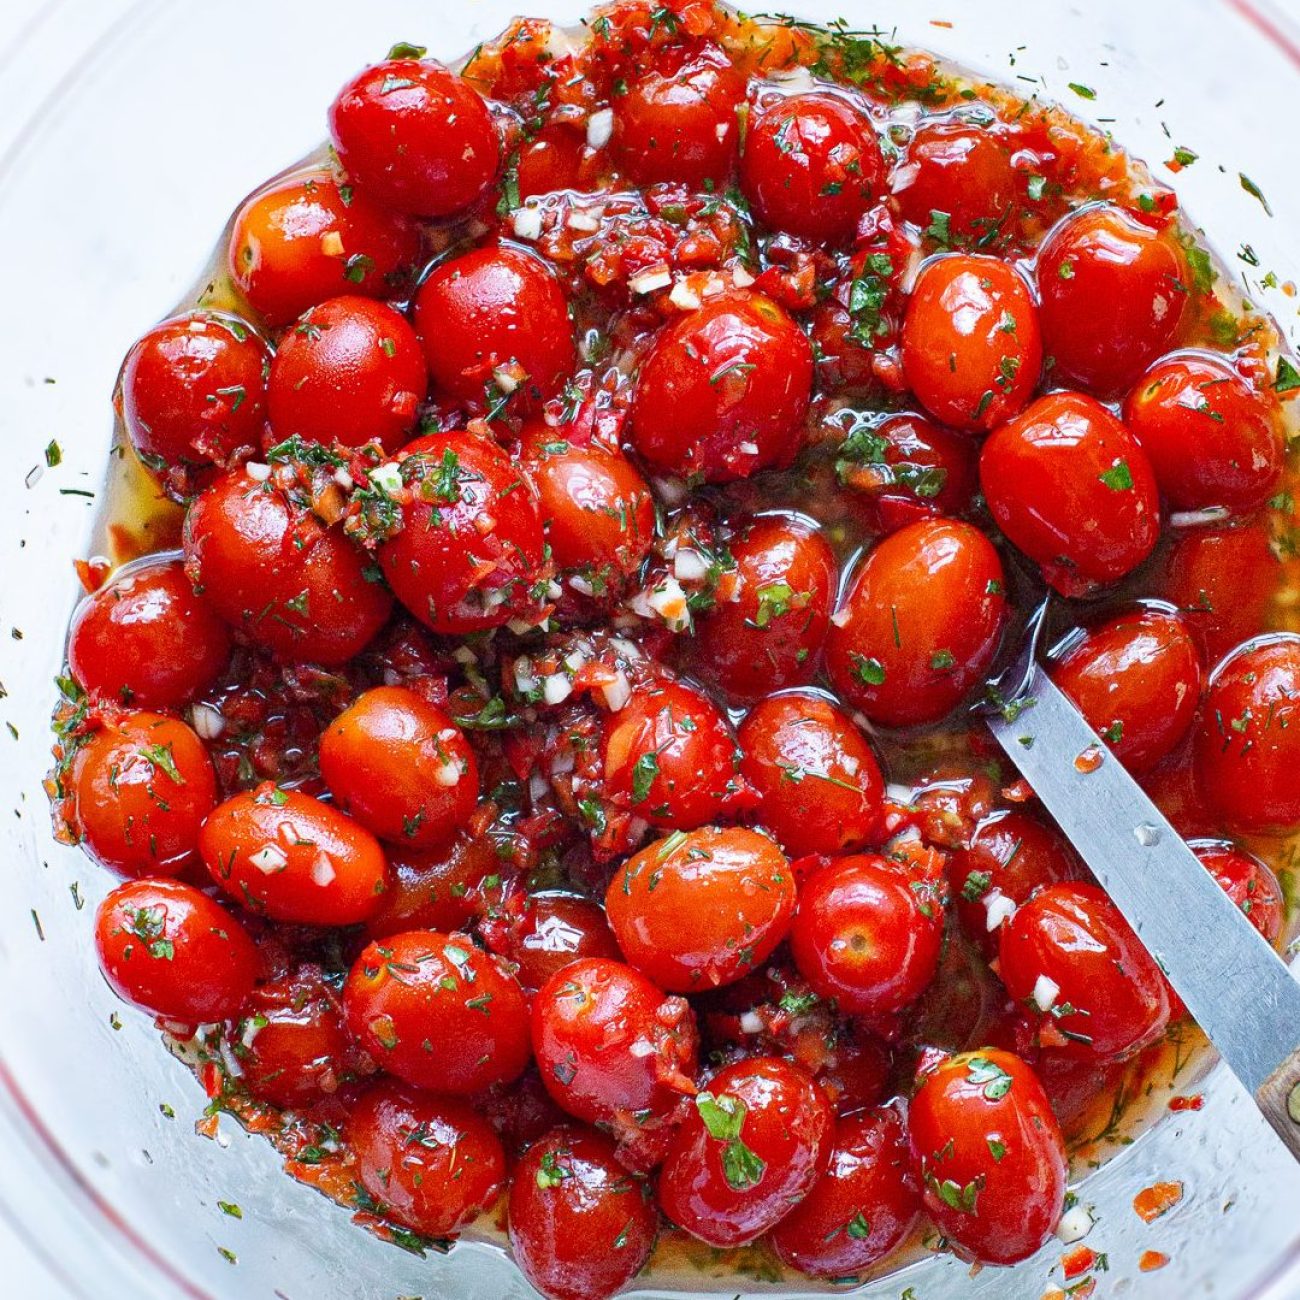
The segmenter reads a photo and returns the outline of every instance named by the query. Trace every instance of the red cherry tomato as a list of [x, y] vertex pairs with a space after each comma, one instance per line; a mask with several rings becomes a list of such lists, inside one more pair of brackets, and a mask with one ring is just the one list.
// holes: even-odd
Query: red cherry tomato
[[1228, 823], [1243, 830], [1289, 829], [1300, 824], [1300, 643], [1298, 634], [1276, 634], [1251, 641], [1227, 657], [1212, 674], [1197, 734], [1197, 758], [1204, 791], [1213, 809]]
[[1171, 752], [1191, 727], [1200, 699], [1202, 674], [1199, 652], [1180, 616], [1142, 608], [1114, 617], [1088, 631], [1051, 669], [1052, 679], [1072, 700], [1125, 766], [1135, 772], [1145, 772]]
[[1027, 284], [1013, 267], [996, 257], [952, 254], [928, 261], [919, 274], [909, 300], [902, 335], [902, 358], [908, 384], [926, 409], [938, 419], [960, 429], [990, 431], [1023, 409], [1037, 386], [1042, 366], [1042, 345], [1037, 310]]
[[477, 804], [479, 790], [478, 765], [463, 733], [444, 712], [404, 687], [377, 687], [363, 693], [325, 729], [320, 741], [319, 762], [321, 774], [341, 808], [378, 837], [424, 850], [447, 842], [468, 822]]
[[1274, 945], [1281, 934], [1286, 915], [1285, 899], [1278, 879], [1269, 867], [1253, 855], [1224, 841], [1201, 840], [1188, 842], [1202, 863], [1266, 941]]
[[736, 590], [730, 598], [717, 601], [697, 619], [691, 660], [697, 674], [736, 701], [753, 701], [775, 690], [812, 680], [826, 634], [838, 574], [834, 554], [817, 527], [795, 514], [762, 515], [743, 524], [728, 544], [736, 567]]
[[479, 911], [486, 878], [499, 875], [502, 863], [496, 852], [496, 842], [488, 836], [461, 835], [447, 847], [425, 852], [390, 846], [390, 885], [365, 927], [370, 938], [417, 929], [451, 932], [466, 928]]
[[340, 163], [365, 194], [392, 209], [416, 216], [444, 219], [469, 207], [485, 194], [500, 165], [500, 138], [484, 100], [467, 82], [436, 62], [395, 57], [362, 70], [340, 90], [329, 110], [329, 128]]
[[151, 557], [115, 577], [81, 604], [71, 622], [67, 655], [72, 678], [93, 698], [153, 709], [179, 708], [194, 698], [218, 676], [230, 657], [230, 639], [225, 625], [192, 587], [179, 560], [165, 557]]
[[693, 1093], [698, 1059], [698, 1038], [694, 1015], [684, 999], [666, 996], [643, 975], [619, 961], [595, 958], [576, 961], [552, 977], [532, 1001], [531, 1041], [544, 1086], [559, 1107], [590, 1124], [642, 1126], [664, 1120], [683, 1096]]
[[383, 298], [400, 288], [401, 275], [419, 258], [420, 240], [416, 226], [371, 202], [362, 191], [344, 190], [331, 172], [320, 170], [276, 181], [247, 200], [235, 218], [229, 246], [229, 269], [234, 283], [269, 325], [287, 325], [310, 307], [344, 293]]
[[239, 449], [259, 446], [266, 413], [266, 373], [272, 354], [262, 338], [237, 316], [207, 311], [193, 311], [156, 325], [135, 343], [125, 359], [119, 381], [122, 418], [130, 440], [145, 464], [156, 471], [185, 464], [200, 466], [225, 461]]
[[820, 996], [835, 1000], [846, 1013], [876, 1016], [898, 1012], [918, 998], [933, 978], [938, 966], [944, 926], [944, 890], [933, 882], [913, 877], [898, 864], [875, 854], [845, 857], [820, 868], [804, 881], [791, 937], [791, 951], [799, 971]]
[[1078, 393], [1060, 392], [1039, 399], [1015, 419], [996, 430], [983, 447], [980, 464], [981, 485], [996, 523], [1014, 544], [1039, 563], [1048, 582], [1066, 595], [1082, 595], [1097, 585], [1116, 581], [1141, 563], [1153, 550], [1159, 531], [1159, 495], [1150, 462], [1133, 435], [1096, 400]]
[[356, 1158], [356, 1176], [386, 1217], [425, 1236], [440, 1237], [458, 1232], [494, 1204], [505, 1184], [506, 1166], [503, 1146], [489, 1122], [463, 1102], [422, 1093], [398, 1083], [383, 1081], [368, 1088], [351, 1108], [346, 1127], [346, 1138]]
[[492, 1085], [513, 1082], [529, 1062], [528, 1009], [518, 983], [493, 955], [482, 952], [466, 934], [410, 931], [370, 943], [354, 962], [343, 990], [346, 1024], [357, 1043], [386, 1071], [418, 1088], [459, 1095], [475, 1093]]
[[175, 876], [192, 860], [198, 847], [201, 826], [216, 804], [216, 778], [207, 752], [196, 734], [181, 721], [149, 712], [137, 712], [100, 726], [75, 753], [70, 771], [71, 820], [83, 848], [96, 862], [127, 876]]
[[817, 92], [780, 98], [751, 121], [741, 161], [741, 186], [756, 215], [766, 225], [817, 243], [845, 243], [853, 236], [859, 219], [882, 190], [885, 170], [880, 145], [869, 117], [846, 99], [832, 93]]
[[190, 885], [170, 880], [137, 880], [118, 885], [101, 903], [95, 918], [95, 940], [102, 970], [108, 983], [121, 998], [158, 1016], [192, 1025], [234, 1018], [250, 994], [262, 967], [257, 950], [238, 919]]
[[1207, 353], [1184, 353], [1162, 359], [1146, 371], [1125, 400], [1124, 421], [1150, 458], [1163, 496], [1174, 509], [1194, 511], [1209, 507], [1224, 507], [1236, 513], [1246, 513], [1263, 505], [1276, 491], [1282, 474], [1285, 450], [1275, 402], [1243, 378], [1226, 359]]
[[826, 1169], [804, 1200], [773, 1228], [770, 1241], [781, 1261], [803, 1273], [821, 1278], [842, 1278], [859, 1273], [894, 1250], [909, 1233], [920, 1212], [920, 1197], [913, 1177], [905, 1127], [897, 1109], [884, 1107], [838, 1120]]
[[461, 431], [416, 439], [403, 452], [401, 479], [410, 499], [403, 504], [401, 528], [379, 548], [379, 562], [396, 595], [411, 613], [437, 632], [462, 634], [495, 626], [537, 610], [547, 585], [542, 523], [536, 492], [526, 475], [500, 448], [485, 437]]
[[582, 188], [581, 179], [586, 140], [581, 131], [569, 123], [557, 122], [546, 126], [520, 149], [517, 171], [517, 182], [521, 202], [532, 196]]
[[908, 1110], [912, 1156], [922, 1185], [925, 1208], [942, 1233], [967, 1257], [994, 1264], [1011, 1264], [1030, 1256], [1047, 1240], [1063, 1211], [1066, 1179], [1065, 1149], [1062, 1134], [1039, 1080], [1029, 1066], [1010, 1052], [987, 1049], [950, 1057], [925, 1077]]
[[1039, 1037], [1047, 1045], [1084, 1058], [1116, 1059], [1130, 1056], [1156, 1041], [1166, 1028], [1170, 1013], [1170, 989], [1161, 971], [1110, 899], [1096, 885], [1065, 881], [1038, 891], [1002, 926], [999, 972], [1011, 998], [1042, 1017]]
[[206, 820], [199, 841], [200, 853], [214, 881], [242, 904], [273, 919], [311, 925], [346, 925], [363, 921], [376, 910], [387, 883], [387, 863], [381, 848], [370, 832], [329, 805], [295, 790], [280, 790], [268, 784], [236, 795], [219, 805]]
[[274, 479], [256, 480], [242, 467], [222, 475], [192, 502], [184, 526], [185, 567], [196, 589], [224, 619], [278, 659], [295, 662], [312, 661], [331, 666], [344, 663], [364, 648], [387, 620], [393, 601], [383, 586], [366, 578], [366, 560], [338, 526], [326, 527], [300, 502], [275, 484]]
[[552, 1300], [604, 1300], [622, 1290], [648, 1261], [659, 1225], [647, 1188], [631, 1177], [617, 1159], [614, 1144], [602, 1134], [575, 1128], [555, 1129], [530, 1147], [514, 1169], [509, 1200], [509, 1233], [513, 1257], [532, 1285]]
[[741, 726], [738, 737], [744, 754], [742, 773], [759, 798], [758, 819], [794, 858], [815, 854], [836, 854], [864, 847], [878, 832], [884, 804], [884, 783], [879, 764], [865, 736], [846, 714], [817, 693], [793, 692], [770, 697], [754, 707]]
[[652, 843], [626, 861], [611, 879], [605, 902], [609, 922], [628, 961], [664, 989], [690, 994], [734, 982], [761, 964], [787, 935], [794, 913], [797, 886], [787, 859], [769, 838], [748, 828], [709, 828], [676, 833]]
[[774, 1057], [754, 1057], [723, 1069], [711, 1079], [707, 1090], [699, 1093], [673, 1138], [658, 1182], [661, 1209], [676, 1225], [711, 1245], [727, 1248], [748, 1243], [775, 1226], [811, 1189], [824, 1168], [831, 1145], [834, 1115], [820, 1087], [802, 1070]]
[[630, 412], [631, 442], [637, 453], [656, 469], [685, 476], [698, 475], [714, 483], [747, 477], [761, 469], [789, 465], [803, 442], [813, 376], [812, 350], [805, 334], [783, 309], [767, 297], [754, 293], [720, 295], [665, 327], [642, 364]]
[[1001, 561], [986, 536], [970, 525], [945, 519], [914, 523], [879, 542], [858, 569], [832, 622], [826, 645], [827, 670], [838, 694], [872, 721], [887, 726], [907, 726], [937, 721], [952, 710], [987, 673], [997, 649], [1005, 615], [1004, 576]]
[[1111, 203], [1084, 206], [1062, 219], [1040, 247], [1036, 271], [1045, 351], [1054, 358], [1054, 375], [1059, 381], [1081, 385], [1106, 397], [1132, 386], [1146, 366], [1176, 341], [1185, 312], [1191, 280], [1185, 258], [1173, 235], [1153, 229]]
[[578, 960], [592, 958], [619, 960], [622, 955], [602, 907], [589, 899], [559, 892], [543, 892], [530, 895], [520, 922], [510, 935], [507, 954], [518, 966], [517, 977], [525, 989], [538, 990], [555, 975]]
[[516, 410], [533, 411], [555, 393], [576, 364], [573, 331], [563, 290], [553, 272], [537, 256], [511, 245], [485, 246], [437, 264], [420, 287], [415, 300], [414, 319], [435, 387], [459, 401], [493, 407], [506, 395]]

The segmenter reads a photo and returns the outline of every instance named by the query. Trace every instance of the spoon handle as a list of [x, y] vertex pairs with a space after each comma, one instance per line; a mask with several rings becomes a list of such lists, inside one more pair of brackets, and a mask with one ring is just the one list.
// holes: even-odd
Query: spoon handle
[[1300, 1161], [1300, 1048], [1292, 1053], [1256, 1091], [1255, 1100], [1267, 1121], [1295, 1157]]

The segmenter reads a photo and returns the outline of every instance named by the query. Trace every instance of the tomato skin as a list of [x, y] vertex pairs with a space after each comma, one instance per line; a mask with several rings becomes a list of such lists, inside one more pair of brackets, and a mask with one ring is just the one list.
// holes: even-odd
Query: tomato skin
[[920, 1198], [912, 1172], [906, 1132], [900, 1113], [889, 1106], [838, 1119], [826, 1169], [802, 1201], [771, 1232], [771, 1243], [781, 1261], [809, 1276], [828, 1278], [849, 1276], [860, 1272], [895, 1249], [909, 1233], [920, 1212]]
[[123, 423], [136, 451], [151, 468], [209, 464], [225, 460], [241, 448], [259, 445], [266, 414], [266, 371], [272, 355], [264, 340], [239, 317], [223, 313], [195, 310], [160, 323], [137, 340], [125, 358], [119, 382]]
[[1039, 248], [1036, 271], [1045, 351], [1055, 359], [1054, 375], [1058, 381], [1076, 384], [1102, 396], [1114, 395], [1133, 384], [1148, 364], [1170, 347], [1179, 334], [1189, 295], [1191, 279], [1185, 258], [1171, 234], [1155, 231], [1112, 203], [1086, 205], [1063, 218]]
[[237, 1015], [261, 973], [261, 960], [251, 938], [233, 915], [192, 886], [173, 880], [144, 879], [125, 882], [111, 891], [96, 910], [95, 941], [103, 975], [119, 997], [155, 1015], [190, 1024], [224, 1021]]
[[379, 564], [401, 603], [418, 619], [438, 633], [462, 634], [501, 625], [538, 607], [531, 587], [547, 575], [541, 517], [536, 492], [528, 478], [494, 442], [463, 430], [420, 438], [406, 446], [400, 473], [413, 498], [402, 507], [402, 528], [378, 548]]
[[772, 696], [753, 707], [738, 732], [743, 755], [742, 773], [759, 797], [758, 819], [793, 858], [814, 854], [837, 854], [863, 847], [878, 832], [884, 804], [884, 779], [868, 740], [849, 717], [819, 694], [799, 691]]
[[1225, 841], [1198, 840], [1189, 842], [1197, 857], [1270, 945], [1275, 945], [1282, 931], [1286, 913], [1285, 900], [1280, 883], [1270, 868], [1257, 857]]
[[532, 1285], [552, 1300], [604, 1300], [622, 1290], [642, 1268], [652, 1251], [658, 1228], [657, 1216], [645, 1186], [629, 1176], [616, 1157], [614, 1144], [601, 1133], [566, 1127], [551, 1131], [531, 1146], [514, 1168], [509, 1199], [509, 1232], [513, 1257]]
[[237, 214], [231, 234], [228, 259], [231, 276], [250, 304], [269, 326], [288, 325], [311, 306], [344, 293], [380, 298], [392, 292], [402, 272], [416, 261], [420, 248], [419, 230], [405, 219], [385, 210], [357, 191], [345, 201], [340, 185], [330, 171], [320, 170], [275, 181], [249, 198]]
[[462, 834], [449, 844], [430, 851], [407, 850], [395, 845], [390, 847], [390, 885], [365, 927], [371, 938], [417, 929], [449, 932], [463, 930], [477, 914], [484, 879], [500, 872], [501, 864], [491, 837]]
[[230, 652], [229, 632], [204, 599], [196, 595], [178, 559], [153, 557], [111, 580], [80, 604], [71, 621], [67, 655], [72, 678], [94, 699], [111, 700], [152, 710], [180, 708], [207, 687], [227, 664]]
[[525, 413], [536, 411], [545, 400], [554, 395], [575, 366], [576, 355], [566, 299], [557, 277], [538, 257], [514, 245], [504, 244], [478, 248], [437, 264], [418, 289], [414, 307], [414, 321], [435, 388], [460, 401], [484, 403], [486, 389], [494, 392], [494, 372], [502, 368], [517, 368], [511, 406]]
[[387, 862], [379, 843], [367, 830], [329, 805], [295, 790], [279, 790], [269, 784], [237, 794], [218, 806], [207, 818], [199, 838], [199, 850], [212, 879], [238, 902], [274, 920], [311, 925], [338, 926], [362, 922], [376, 910], [387, 884]]
[[1096, 585], [1116, 581], [1146, 559], [1154, 547], [1160, 530], [1158, 490], [1150, 461], [1133, 435], [1098, 402], [1080, 393], [1060, 392], [1038, 399], [1018, 417], [995, 431], [984, 445], [980, 462], [981, 484], [993, 517], [1010, 540], [1041, 566], [1046, 580], [1065, 595], [1081, 595]]
[[1042, 343], [1037, 310], [1028, 286], [1015, 269], [997, 257], [951, 254], [927, 261], [917, 278], [908, 305], [902, 333], [903, 363], [907, 381], [924, 407], [936, 418], [958, 429], [988, 432], [1024, 409], [1037, 386], [1042, 366]]
[[365, 558], [338, 526], [328, 528], [271, 482], [253, 480], [243, 467], [225, 473], [193, 500], [185, 519], [183, 544], [187, 572], [195, 587], [223, 619], [279, 660], [338, 666], [360, 652], [388, 619], [393, 600], [383, 586], [365, 579]]
[[700, 676], [736, 702], [754, 701], [773, 691], [812, 680], [826, 634], [838, 571], [833, 552], [819, 530], [797, 515], [762, 515], [745, 523], [728, 545], [736, 566], [738, 588], [736, 598], [718, 602], [697, 618], [691, 662]]
[[679, 182], [699, 191], [710, 181], [724, 184], [735, 167], [739, 137], [737, 110], [744, 97], [744, 81], [722, 49], [709, 42], [691, 49], [667, 50], [654, 65], [628, 82], [626, 93], [614, 97], [613, 153], [620, 169], [642, 188], [660, 182]]
[[506, 1182], [506, 1162], [502, 1144], [488, 1121], [462, 1101], [433, 1096], [388, 1080], [371, 1085], [354, 1104], [346, 1124], [346, 1138], [356, 1157], [356, 1173], [361, 1184], [382, 1209], [383, 1215], [423, 1235], [438, 1237], [456, 1233], [494, 1204]]
[[788, 861], [771, 839], [750, 829], [708, 827], [659, 839], [625, 861], [611, 879], [605, 902], [609, 922], [628, 962], [669, 992], [693, 993], [734, 982], [762, 963], [785, 937], [793, 920], [796, 898], [795, 878]]
[[1245, 380], [1227, 360], [1210, 353], [1183, 352], [1162, 359], [1148, 369], [1129, 394], [1124, 405], [1124, 421], [1150, 458], [1163, 497], [1176, 510], [1196, 510], [1217, 505], [1242, 514], [1262, 506], [1278, 489], [1286, 453], [1275, 403]]
[[620, 960], [622, 955], [603, 908], [597, 903], [577, 895], [554, 892], [532, 893], [528, 898], [521, 923], [511, 936], [508, 951], [511, 960], [518, 964], [517, 979], [526, 990], [538, 990], [554, 976], [577, 960], [592, 958]]
[[861, 564], [842, 598], [840, 612], [833, 618], [826, 645], [826, 664], [833, 685], [840, 697], [879, 725], [898, 727], [936, 722], [950, 712], [985, 675], [996, 652], [1005, 619], [1005, 580], [1001, 560], [988, 539], [974, 526], [950, 520], [922, 520], [881, 540]]
[[476, 758], [460, 728], [443, 712], [407, 688], [383, 686], [362, 693], [322, 734], [319, 755], [320, 771], [342, 811], [349, 814], [379, 838], [426, 850], [447, 842], [470, 820], [478, 801], [479, 777]]
[[268, 397], [271, 424], [277, 440], [296, 434], [312, 442], [359, 446], [376, 438], [389, 452], [400, 445], [427, 393], [427, 374], [422, 349], [412, 327], [402, 315], [385, 304], [357, 296], [341, 296], [309, 308], [282, 340], [271, 367]]
[[521, 988], [495, 957], [478, 949], [467, 935], [410, 930], [370, 943], [355, 961], [345, 983], [343, 996], [346, 1021], [353, 1038], [385, 1071], [420, 1089], [465, 1096], [518, 1078], [529, 1062], [528, 1010]]
[[762, 223], [812, 242], [835, 244], [847, 242], [855, 233], [859, 219], [882, 189], [885, 169], [880, 145], [869, 117], [835, 94], [813, 92], [781, 98], [764, 110], [750, 123], [741, 160], [741, 188]]
[[553, 1100], [568, 1113], [589, 1123], [610, 1125], [643, 1113], [650, 1122], [664, 1119], [684, 1093], [692, 1093], [698, 1055], [698, 1040], [693, 1013], [683, 999], [666, 996], [643, 975], [619, 961], [586, 957], [557, 972], [538, 992], [532, 1003], [531, 1039], [542, 1081]]
[[664, 327], [642, 364], [630, 412], [631, 443], [638, 454], [656, 470], [686, 476], [698, 474], [711, 483], [745, 478], [761, 469], [788, 466], [803, 443], [813, 377], [812, 349], [805, 334], [780, 305], [759, 293], [721, 294]]
[[995, 126], [943, 119], [924, 121], [915, 132], [908, 147], [906, 171], [913, 173], [909, 182], [896, 193], [906, 220], [924, 229], [931, 225], [935, 211], [948, 213], [948, 229], [953, 236], [986, 246], [1020, 199], [1009, 139]]
[[[674, 1135], [657, 1184], [661, 1209], [676, 1225], [709, 1244], [725, 1248], [745, 1244], [773, 1228], [812, 1187], [825, 1166], [834, 1127], [834, 1114], [819, 1086], [804, 1071], [775, 1057], [752, 1057], [719, 1071], [709, 1082], [707, 1094], [701, 1093]], [[711, 1100], [740, 1114], [739, 1140], [763, 1165], [737, 1170], [724, 1157], [732, 1142], [712, 1137], [698, 1108]]]
[[71, 766], [72, 820], [84, 850], [98, 863], [125, 876], [171, 876], [179, 874], [194, 856], [200, 840], [200, 827], [217, 803], [216, 778], [208, 754], [199, 738], [184, 722], [142, 710], [101, 726], [75, 754]]
[[518, 167], [518, 188], [521, 202], [533, 196], [561, 191], [582, 189], [581, 172], [585, 149], [585, 140], [581, 131], [564, 122], [557, 122], [546, 126], [520, 149]]
[[[1065, 1148], [1061, 1132], [1039, 1080], [1029, 1066], [1010, 1052], [987, 1049], [949, 1057], [926, 1076], [908, 1108], [912, 1157], [923, 1188], [924, 1207], [941, 1231], [963, 1256], [994, 1264], [1011, 1264], [1030, 1256], [1046, 1241], [1062, 1214], [1066, 1184]], [[961, 1205], [962, 1192], [971, 1187], [975, 1193], [971, 1209]], [[1002, 1157], [996, 1158], [992, 1143], [1001, 1143]], [[959, 1202], [955, 1208], [942, 1193]]]
[[1197, 761], [1203, 788], [1213, 810], [1230, 825], [1250, 832], [1290, 828], [1300, 824], [1300, 784], [1295, 777], [1300, 768], [1300, 635], [1279, 633], [1249, 641], [1223, 660], [1212, 675], [1197, 733]]
[[818, 869], [803, 882], [791, 937], [791, 951], [800, 973], [821, 997], [836, 999], [841, 1010], [850, 1014], [885, 1015], [899, 1011], [916, 1000], [930, 983], [938, 967], [944, 924], [944, 891], [930, 882], [913, 879], [896, 863], [873, 853], [840, 858]]
[[[1002, 926], [999, 972], [1011, 998], [1046, 1016], [1042, 1032], [1066, 1054], [1093, 1059], [1117, 1059], [1130, 1056], [1156, 1041], [1166, 1028], [1170, 1014], [1170, 990], [1164, 976], [1114, 904], [1098, 886], [1081, 882], [1062, 882], [1038, 891]], [[1058, 987], [1048, 1013], [1033, 998], [1041, 976]]]
[[1202, 673], [1199, 651], [1179, 615], [1141, 608], [1117, 616], [1091, 629], [1051, 668], [1051, 678], [1072, 700], [1125, 766], [1135, 773], [1145, 772], [1174, 750], [1190, 728], [1200, 700]]
[[329, 109], [329, 130], [341, 164], [365, 194], [392, 209], [414, 216], [443, 219], [465, 210], [485, 194], [500, 165], [500, 136], [484, 101], [466, 81], [436, 62], [402, 58], [390, 59], [362, 70], [341, 89]]

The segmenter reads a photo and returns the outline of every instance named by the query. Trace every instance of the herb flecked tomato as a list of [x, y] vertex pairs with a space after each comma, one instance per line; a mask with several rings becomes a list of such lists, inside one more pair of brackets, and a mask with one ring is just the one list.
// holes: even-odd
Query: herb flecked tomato
[[1273, 871], [1260, 859], [1226, 841], [1194, 840], [1189, 842], [1197, 857], [1267, 942], [1275, 944], [1282, 930], [1286, 914], [1286, 905], [1281, 885]]
[[377, 911], [366, 920], [367, 935], [374, 938], [409, 930], [460, 931], [478, 914], [487, 883], [501, 872], [501, 861], [496, 852], [496, 843], [490, 836], [462, 834], [448, 845], [424, 852], [390, 844], [390, 882]]
[[598, 903], [578, 895], [555, 891], [531, 893], [524, 902], [522, 914], [510, 931], [504, 953], [518, 966], [517, 977], [524, 989], [538, 990], [555, 975], [576, 961], [591, 958], [620, 959], [622, 955], [603, 908]]

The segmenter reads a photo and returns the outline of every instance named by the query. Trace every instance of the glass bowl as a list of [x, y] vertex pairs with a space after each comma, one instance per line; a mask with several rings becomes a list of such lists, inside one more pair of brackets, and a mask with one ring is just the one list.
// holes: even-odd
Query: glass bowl
[[[337, 1299], [512, 1300], [533, 1294], [502, 1252], [490, 1245], [464, 1243], [447, 1256], [415, 1257], [352, 1227], [347, 1212], [281, 1175], [273, 1149], [222, 1118], [215, 1142], [192, 1131], [206, 1099], [186, 1068], [166, 1055], [147, 1019], [120, 1006], [99, 977], [89, 939], [91, 910], [112, 882], [77, 851], [53, 844], [40, 779], [48, 764], [48, 722], [67, 618], [79, 593], [69, 559], [86, 554], [109, 445], [109, 394], [121, 355], [138, 332], [182, 298], [238, 198], [320, 141], [328, 99], [353, 69], [405, 38], [451, 60], [504, 27], [521, 0], [480, 0], [443, 9], [426, 1], [182, 4], [153, 0], [15, 0], [0, 49], [0, 234], [6, 295], [0, 337], [6, 383], [0, 423], [16, 461], [0, 480], [3, 634], [0, 638], [0, 758], [14, 815], [3, 820], [0, 910], [0, 1209], [47, 1264], [54, 1288], [103, 1300], [188, 1296]], [[1176, 180], [1184, 204], [1253, 299], [1275, 315], [1294, 345], [1300, 335], [1292, 281], [1300, 279], [1300, 181], [1288, 125], [1300, 85], [1300, 30], [1285, 10], [1258, 0], [1098, 0], [1031, 5], [1021, 0], [894, 0], [890, 5], [806, 0], [799, 16], [894, 26], [901, 42], [928, 46], [973, 70], [1055, 99], [1106, 127], [1161, 178], [1176, 145], [1200, 155]], [[1095, 1294], [1137, 1297], [1300, 1295], [1300, 1171], [1273, 1140], [1235, 1080], [1216, 1068], [1203, 1085], [1205, 1108], [1172, 1114], [1077, 1188], [1096, 1220], [1086, 1244], [1108, 1257]], [[856, 1292], [871, 1297], [1036, 1299], [1061, 1282], [1061, 1244], [1053, 1242], [1016, 1269], [973, 1271], [948, 1256], [930, 1258]], [[1183, 1200], [1152, 1226], [1132, 1210], [1134, 1193], [1154, 1181], [1181, 1181]], [[680, 1287], [735, 1295], [772, 1289], [751, 1279], [682, 1277]], [[570, 23], [582, 14], [581, 0], [534, 0], [529, 11]], [[1138, 1260], [1149, 1249], [1170, 1257], [1160, 1271], [1142, 1272]], [[47, 466], [47, 446], [57, 441], [63, 461]], [[1092, 87], [1096, 98], [1079, 98], [1068, 83]]]

